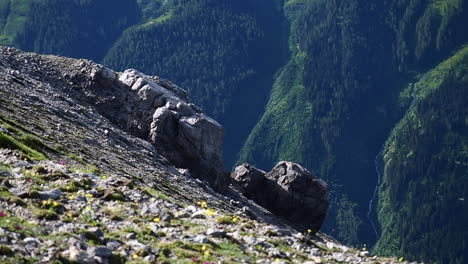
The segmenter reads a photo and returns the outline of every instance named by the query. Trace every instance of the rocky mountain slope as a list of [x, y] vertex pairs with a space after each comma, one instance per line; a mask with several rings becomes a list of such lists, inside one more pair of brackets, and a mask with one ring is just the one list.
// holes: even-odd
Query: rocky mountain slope
[[[235, 185], [223, 184], [211, 179], [227, 177], [226, 174], [199, 174], [194, 170], [196, 161], [205, 172], [218, 172], [223, 169], [218, 167], [207, 168], [201, 156], [211, 151], [204, 149], [177, 149], [178, 144], [191, 138], [183, 129], [186, 121], [196, 130], [198, 122], [202, 122], [201, 128], [218, 125], [198, 108], [184, 100], [185, 92], [170, 82], [144, 75], [133, 70], [117, 73], [92, 62], [53, 56], [42, 56], [2, 47], [0, 51], [0, 205], [1, 261], [9, 263], [335, 263], [395, 263], [395, 259], [371, 257], [365, 249], [361, 251], [344, 246], [324, 234], [301, 228], [285, 218], [277, 217], [244, 196]], [[180, 131], [167, 147], [165, 143], [167, 124], [175, 125], [170, 132]], [[188, 163], [178, 164], [178, 170], [173, 164], [183, 161], [180, 156], [185, 151], [192, 155]], [[269, 178], [285, 177], [279, 164], [277, 172], [271, 172]], [[204, 139], [198, 137], [196, 143], [205, 146], [218, 146], [216, 141], [203, 144]], [[301, 179], [304, 170], [286, 166], [296, 171], [294, 179]], [[153, 109], [155, 114], [147, 118], [141, 109]], [[216, 192], [209, 186], [218, 188], [222, 185], [225, 196]], [[210, 165], [218, 166], [216, 154], [206, 159], [215, 161]], [[148, 104], [151, 93], [160, 91], [158, 95]], [[210, 136], [202, 129], [198, 129], [202, 136]], [[164, 114], [172, 122], [164, 123]], [[163, 98], [164, 104], [156, 103]]]
[[[372, 2], [360, 0], [120, 0], [0, 0], [0, 44], [10, 45], [31, 51], [92, 59], [118, 70], [135, 68], [148, 74], [157, 74], [175, 81], [187, 89], [193, 102], [199, 105], [225, 128], [224, 161], [227, 166], [247, 162], [267, 171], [281, 160], [298, 162], [327, 182], [330, 190], [330, 208], [323, 230], [349, 245], [375, 247], [375, 254], [400, 255], [431, 262], [450, 263], [466, 263], [467, 230], [462, 223], [466, 218], [467, 169], [465, 76], [468, 14], [467, 2], [463, 0], [380, 0]], [[430, 246], [447, 240], [458, 246]], [[174, 118], [169, 109], [162, 117]], [[148, 127], [142, 128], [146, 133], [152, 130], [150, 121]], [[458, 215], [451, 220], [443, 215]], [[423, 208], [414, 205], [425, 203]], [[133, 131], [140, 130], [136, 124]]]

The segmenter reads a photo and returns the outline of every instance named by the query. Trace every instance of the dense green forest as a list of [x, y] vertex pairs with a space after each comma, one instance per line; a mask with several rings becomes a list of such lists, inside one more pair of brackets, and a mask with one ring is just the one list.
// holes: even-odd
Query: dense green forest
[[[291, 29], [291, 41], [296, 41], [295, 52], [276, 80], [265, 114], [250, 135], [241, 152], [240, 161], [250, 161], [268, 170], [277, 160], [286, 159], [303, 163], [332, 185], [331, 205], [325, 231], [350, 244], [373, 244], [378, 240], [374, 253], [405, 256], [409, 258], [444, 263], [462, 263], [468, 259], [462, 254], [466, 248], [466, 229], [463, 224], [467, 216], [464, 200], [466, 185], [460, 184], [457, 194], [461, 200], [452, 205], [448, 200], [421, 210], [413, 206], [401, 215], [400, 207], [411, 202], [418, 203], [421, 197], [428, 201], [437, 199], [433, 193], [417, 194], [426, 190], [422, 183], [428, 177], [438, 178], [442, 182], [446, 181], [440, 174], [446, 173], [448, 182], [466, 182], [467, 168], [466, 144], [455, 146], [447, 145], [444, 151], [433, 147], [441, 142], [435, 137], [414, 144], [415, 149], [421, 144], [421, 151], [425, 157], [418, 160], [418, 170], [412, 172], [421, 177], [411, 182], [412, 190], [403, 192], [407, 198], [386, 196], [396, 188], [410, 184], [409, 179], [398, 176], [409, 161], [392, 163], [395, 168], [390, 171], [384, 170], [389, 160], [382, 160], [389, 144], [387, 137], [399, 128], [394, 126], [413, 109], [414, 83], [427, 84], [420, 81], [430, 70], [462, 48], [468, 37], [463, 28], [468, 22], [467, 5], [461, 1], [309, 1]], [[445, 111], [458, 111], [457, 117], [451, 116], [443, 121], [457, 133], [459, 142], [467, 141], [465, 128], [455, 125], [467, 111], [466, 98], [459, 94], [459, 104], [448, 98], [432, 103], [431, 108], [448, 106]], [[457, 91], [466, 87], [466, 83], [453, 81], [444, 85], [446, 92], [457, 96]], [[434, 250], [428, 243], [435, 240], [440, 241], [451, 240], [458, 245]], [[380, 174], [384, 179], [379, 190], [379, 201], [368, 207]], [[435, 216], [447, 215], [458, 212], [455, 221], [424, 221]], [[431, 155], [441, 160], [436, 167], [426, 171], [422, 169]], [[428, 124], [426, 130], [438, 130], [437, 124]], [[424, 236], [424, 244], [418, 242], [417, 235]], [[462, 69], [464, 64], [455, 64], [452, 69]], [[412, 143], [408, 140], [400, 142], [401, 146]], [[450, 183], [443, 183], [450, 190], [454, 189]], [[399, 130], [399, 134], [415, 132]], [[374, 221], [374, 229], [368, 218]], [[451, 163], [459, 164], [456, 169]]]
[[[13, 44], [21, 49], [35, 51], [40, 53], [59, 54], [72, 57], [83, 58], [88, 58], [99, 61], [103, 58], [107, 51], [121, 34], [123, 30], [137, 21], [140, 12], [136, 3], [132, 0], [33, 0], [0, 0], [0, 42], [7, 44]], [[104, 12], [110, 8], [111, 12]]]
[[0, 44], [11, 45], [32, 51], [93, 59], [118, 70], [133, 68], [172, 80], [189, 91], [190, 98], [223, 124], [226, 136], [225, 159], [227, 166], [246, 161], [268, 171], [278, 160], [291, 160], [301, 163], [329, 183], [331, 204], [324, 231], [351, 245], [375, 245], [374, 253], [403, 256], [408, 259], [439, 263], [467, 263], [467, 211], [466, 205], [468, 162], [466, 90], [467, 86], [468, 1], [461, 0], [189, 0], [0, 0]]

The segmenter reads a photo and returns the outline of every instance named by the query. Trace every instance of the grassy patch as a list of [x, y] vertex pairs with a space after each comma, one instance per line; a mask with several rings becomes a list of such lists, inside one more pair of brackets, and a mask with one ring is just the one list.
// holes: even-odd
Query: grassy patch
[[36, 218], [40, 219], [49, 220], [57, 220], [59, 217], [57, 213], [56, 213], [54, 209], [43, 209], [36, 208], [32, 209], [32, 212]]
[[225, 216], [221, 216], [215, 219], [215, 220], [217, 223], [222, 224], [229, 225], [238, 223], [240, 219], [239, 218], [238, 216], [234, 215], [227, 215]]
[[26, 155], [25, 159], [26, 158], [33, 160], [45, 160], [46, 156], [42, 153], [22, 143], [16, 139], [6, 133], [0, 132], [0, 148], [4, 148], [21, 151], [22, 153]]
[[0, 171], [4, 171], [9, 172], [11, 171], [11, 167], [9, 165], [2, 163], [0, 163]]
[[154, 197], [156, 197], [163, 200], [170, 200], [168, 196], [163, 193], [159, 191], [149, 187], [145, 187], [143, 191], [150, 195]]

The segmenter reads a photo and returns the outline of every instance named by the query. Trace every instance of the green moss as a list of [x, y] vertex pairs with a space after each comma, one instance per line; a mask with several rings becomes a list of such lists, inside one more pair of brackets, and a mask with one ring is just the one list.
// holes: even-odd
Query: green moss
[[38, 150], [42, 150], [55, 151], [49, 147], [41, 141], [38, 137], [28, 134], [23, 134], [20, 140], [22, 143], [32, 149]]
[[67, 192], [76, 192], [79, 190], [89, 190], [93, 187], [92, 186], [93, 183], [91, 179], [83, 179], [79, 181], [73, 181], [69, 183], [65, 186], [60, 188], [62, 191]]
[[32, 210], [32, 212], [36, 218], [40, 219], [49, 220], [55, 220], [59, 219], [59, 215], [52, 209], [40, 209], [36, 208]]
[[[70, 170], [77, 173], [90, 174], [98, 174], [100, 173], [99, 169], [95, 166], [90, 164], [85, 164], [85, 166], [84, 167], [80, 166], [81, 167], [76, 167], [70, 168]], [[80, 164], [81, 163], [84, 162], [81, 158]]]
[[38, 226], [27, 221], [25, 219], [13, 216], [9, 216], [5, 217], [0, 217], [0, 228], [13, 232], [21, 234], [21, 238], [29, 237], [34, 236], [39, 236], [43, 235], [42, 231]]
[[104, 200], [111, 201], [125, 201], [127, 200], [125, 196], [121, 191], [117, 189], [114, 189], [106, 193], [103, 197]]
[[20, 198], [15, 196], [12, 196], [5, 198], [6, 201], [13, 204], [24, 207], [27, 205], [26, 202], [25, 202]]
[[154, 197], [156, 197], [160, 199], [168, 201], [170, 198], [168, 196], [161, 192], [155, 189], [149, 187], [145, 187], [143, 191]]
[[18, 150], [20, 151], [27, 156], [27, 158], [34, 160], [45, 160], [46, 156], [42, 153], [25, 145], [11, 136], [2, 132], [0, 132], [0, 148], [5, 148], [9, 149]]
[[126, 212], [124, 208], [120, 206], [116, 205], [111, 207], [111, 206], [104, 208], [103, 212], [108, 215], [110, 216], [111, 220], [118, 221], [124, 220], [126, 217]]
[[7, 164], [1, 163], [0, 161], [0, 171], [10, 172], [11, 170], [11, 166]]
[[86, 230], [78, 230], [77, 233], [82, 235], [88, 240], [86, 241], [92, 245], [97, 245], [101, 244], [101, 239], [97, 236], [95, 232], [91, 232]]
[[239, 223], [239, 217], [234, 215], [227, 215], [225, 216], [221, 216], [216, 218], [215, 221], [219, 224], [229, 225]]

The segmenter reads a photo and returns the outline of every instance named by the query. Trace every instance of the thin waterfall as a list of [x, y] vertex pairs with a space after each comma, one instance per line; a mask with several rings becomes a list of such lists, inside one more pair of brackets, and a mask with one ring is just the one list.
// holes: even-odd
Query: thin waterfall
[[377, 182], [372, 196], [369, 202], [369, 206], [367, 214], [367, 217], [369, 221], [370, 222], [376, 236], [376, 240], [380, 239], [379, 238], [379, 233], [375, 223], [374, 222], [372, 218], [373, 206], [375, 199], [376, 201], [379, 185], [380, 187], [381, 179], [381, 160], [383, 151], [385, 146], [385, 141], [382, 145], [381, 149], [376, 157], [375, 156], [374, 163], [377, 176]]

